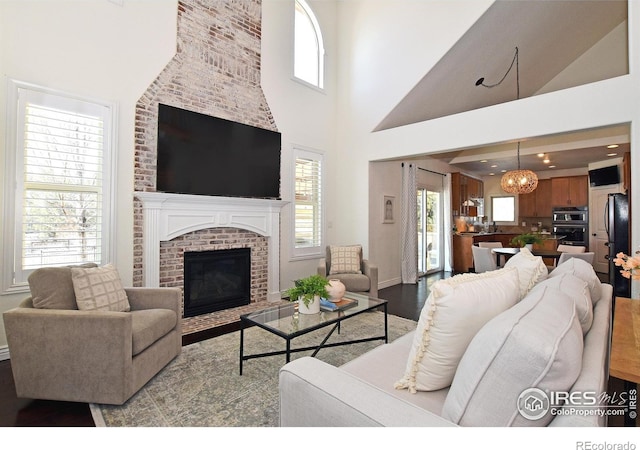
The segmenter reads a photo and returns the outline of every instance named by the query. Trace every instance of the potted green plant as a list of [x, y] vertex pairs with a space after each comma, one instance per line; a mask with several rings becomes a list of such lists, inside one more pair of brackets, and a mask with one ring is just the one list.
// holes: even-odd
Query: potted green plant
[[525, 233], [519, 235], [515, 237], [510, 241], [511, 245], [519, 247], [523, 247], [527, 246], [531, 250], [532, 245], [542, 243], [543, 239], [541, 238], [539, 234], [529, 233]]
[[320, 297], [328, 298], [329, 296], [327, 289], [329, 283], [328, 279], [320, 275], [314, 275], [294, 281], [294, 287], [290, 288], [287, 292], [290, 301], [299, 301], [299, 310], [301, 313], [312, 314], [319, 312], [320, 308]]

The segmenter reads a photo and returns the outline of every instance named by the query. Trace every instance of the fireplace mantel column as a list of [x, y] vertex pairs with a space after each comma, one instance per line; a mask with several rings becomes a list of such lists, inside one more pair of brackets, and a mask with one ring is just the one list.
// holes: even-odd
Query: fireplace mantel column
[[218, 197], [152, 192], [134, 192], [134, 196], [141, 201], [143, 210], [143, 263], [144, 285], [148, 287], [159, 287], [160, 242], [170, 240], [180, 235], [197, 230], [218, 227], [233, 227], [253, 231], [267, 238], [268, 246], [268, 300], [280, 300], [279, 279], [280, 249], [280, 209], [289, 202], [278, 200]]

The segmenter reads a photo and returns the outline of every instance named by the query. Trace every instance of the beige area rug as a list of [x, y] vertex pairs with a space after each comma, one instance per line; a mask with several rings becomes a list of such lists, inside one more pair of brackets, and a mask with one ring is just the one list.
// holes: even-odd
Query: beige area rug
[[[278, 425], [279, 410], [278, 383], [278, 371], [285, 363], [285, 355], [253, 359], [243, 362], [243, 376], [239, 376], [239, 351], [240, 331], [183, 347], [183, 352], [122, 406], [100, 405], [90, 405], [97, 426], [118, 427], [274, 427]], [[383, 334], [384, 313], [380, 312], [369, 312], [361, 314], [342, 323], [340, 335], [336, 331], [328, 342], [346, 341]], [[322, 349], [316, 357], [335, 366], [339, 366], [375, 347], [382, 344], [382, 340]], [[245, 355], [285, 348], [285, 340], [256, 327], [245, 330]], [[395, 316], [388, 315], [389, 342], [416, 328], [416, 322]], [[328, 327], [292, 340], [292, 349], [320, 343], [330, 328]], [[311, 353], [299, 352], [292, 354], [292, 360]]]

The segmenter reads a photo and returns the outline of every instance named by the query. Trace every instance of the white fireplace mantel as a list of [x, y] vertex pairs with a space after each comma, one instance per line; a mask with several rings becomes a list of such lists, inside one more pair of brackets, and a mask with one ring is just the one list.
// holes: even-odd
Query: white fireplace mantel
[[134, 192], [134, 196], [141, 201], [143, 210], [143, 263], [144, 285], [148, 287], [159, 287], [160, 242], [170, 240], [183, 234], [203, 229], [218, 227], [231, 227], [249, 230], [266, 237], [268, 244], [268, 300], [280, 300], [279, 281], [280, 246], [279, 241], [280, 212], [282, 207], [288, 203], [280, 200], [220, 197], [152, 192]]

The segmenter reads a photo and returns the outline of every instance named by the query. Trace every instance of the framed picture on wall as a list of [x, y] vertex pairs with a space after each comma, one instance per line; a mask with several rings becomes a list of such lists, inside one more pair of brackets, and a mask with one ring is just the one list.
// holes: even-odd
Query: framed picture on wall
[[395, 223], [395, 196], [387, 196], [386, 194], [383, 198], [383, 223]]

